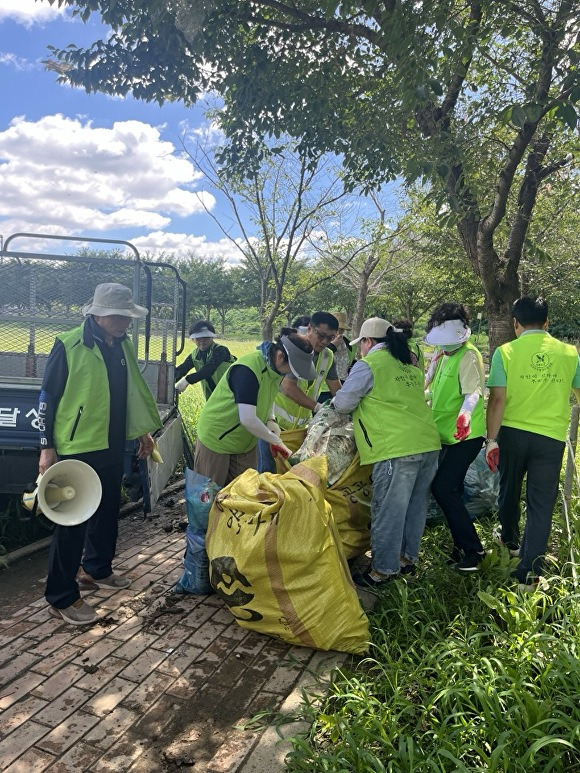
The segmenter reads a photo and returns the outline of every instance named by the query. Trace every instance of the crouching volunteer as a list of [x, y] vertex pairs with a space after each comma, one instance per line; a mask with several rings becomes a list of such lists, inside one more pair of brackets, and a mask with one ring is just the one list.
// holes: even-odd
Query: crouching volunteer
[[485, 557], [485, 551], [463, 500], [464, 480], [469, 467], [483, 447], [485, 432], [483, 389], [486, 383], [482, 355], [469, 340], [471, 332], [466, 310], [462, 304], [451, 302], [442, 304], [434, 310], [427, 325], [426, 342], [439, 348], [431, 363], [426, 381], [432, 392], [432, 408], [442, 445], [437, 472], [432, 485], [432, 494], [444, 513], [453, 539], [454, 547], [449, 560], [459, 571], [477, 571], [481, 562]]
[[342, 388], [334, 397], [332, 403], [335, 409], [344, 414], [353, 413], [355, 440], [362, 464], [373, 464], [373, 488], [371, 508], [371, 533], [372, 565], [370, 570], [354, 578], [358, 586], [379, 588], [396, 576], [414, 572], [426, 519], [429, 488], [435, 474], [440, 446], [439, 437], [431, 412], [424, 399], [422, 374], [414, 364], [405, 336], [389, 322], [380, 318], [370, 318], [363, 323], [359, 336], [352, 344], [359, 343], [362, 359], [354, 364]]
[[[201, 382], [204, 395], [207, 400], [229, 367], [236, 359], [230, 352], [228, 348], [215, 342], [215, 329], [211, 322], [204, 320], [199, 320], [190, 325], [189, 336], [196, 345], [194, 350], [175, 370], [176, 390], [181, 393], [190, 385]], [[194, 373], [189, 372], [195, 369]]]
[[[328, 347], [338, 332], [338, 320], [328, 312], [318, 311], [311, 316], [304, 337], [311, 347], [313, 367], [312, 374], [308, 379], [299, 377], [290, 371], [283, 380], [274, 403], [274, 414], [276, 422], [282, 431], [305, 428], [312, 417], [322, 405], [318, 400], [326, 381], [332, 396], [340, 389], [341, 383], [337, 375], [333, 352]], [[267, 443], [259, 443], [259, 471], [275, 472], [275, 464]]]
[[265, 342], [254, 352], [239, 358], [220, 381], [202, 409], [198, 422], [194, 464], [196, 472], [211, 478], [220, 486], [224, 486], [247, 469], [256, 468], [257, 458], [256, 446], [259, 438], [271, 445], [274, 451], [288, 457], [291, 453], [280, 440], [278, 427], [273, 419], [272, 406], [281, 381], [286, 374], [293, 373], [297, 378], [311, 380], [316, 377], [311, 355], [311, 346], [295, 332], [283, 330], [281, 336], [274, 342]]

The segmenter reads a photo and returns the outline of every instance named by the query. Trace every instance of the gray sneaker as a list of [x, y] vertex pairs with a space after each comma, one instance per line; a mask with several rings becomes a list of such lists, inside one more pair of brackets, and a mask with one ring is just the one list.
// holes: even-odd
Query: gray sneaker
[[95, 610], [82, 599], [79, 599], [70, 606], [62, 609], [50, 605], [49, 612], [52, 617], [61, 618], [66, 622], [73, 625], [86, 625], [98, 621], [100, 617]]
[[106, 578], [98, 579], [94, 579], [89, 575], [85, 573], [82, 573], [77, 576], [77, 580], [80, 590], [93, 590], [96, 588], [120, 590], [130, 587], [132, 580], [128, 578], [113, 573]]

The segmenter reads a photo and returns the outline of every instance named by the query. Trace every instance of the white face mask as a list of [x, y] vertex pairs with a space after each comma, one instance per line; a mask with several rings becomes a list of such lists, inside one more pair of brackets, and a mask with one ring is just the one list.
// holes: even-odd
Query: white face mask
[[451, 344], [442, 346], [441, 348], [444, 352], [448, 352], [449, 353], [454, 352], [461, 348], [464, 345], [460, 343], [456, 344]]

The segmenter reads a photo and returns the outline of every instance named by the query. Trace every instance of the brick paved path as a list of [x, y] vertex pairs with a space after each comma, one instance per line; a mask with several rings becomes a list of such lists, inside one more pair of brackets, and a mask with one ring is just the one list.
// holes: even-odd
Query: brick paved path
[[184, 533], [164, 530], [165, 520], [159, 518], [149, 521], [123, 520], [115, 569], [134, 579], [131, 588], [122, 591], [98, 590], [83, 595], [105, 618], [93, 627], [75, 627], [49, 617], [45, 599], [37, 599], [0, 621], [0, 770], [9, 773], [105, 771], [156, 772], [191, 769], [216, 773], [278, 771], [287, 747], [276, 747], [278, 737], [274, 731], [259, 732], [235, 728], [263, 708], [278, 710], [284, 702], [292, 708], [296, 702], [295, 684], [306, 681], [310, 672], [326, 672], [337, 657], [287, 645], [240, 628], [216, 596], [175, 596], [169, 592], [181, 573]]

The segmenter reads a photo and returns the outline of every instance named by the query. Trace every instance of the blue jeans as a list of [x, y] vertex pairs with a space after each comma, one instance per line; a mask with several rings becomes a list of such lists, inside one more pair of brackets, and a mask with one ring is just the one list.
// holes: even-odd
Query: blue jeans
[[276, 464], [271, 452], [269, 443], [266, 440], [258, 439], [258, 463], [257, 468], [258, 472], [269, 472], [276, 473]]
[[425, 527], [428, 498], [431, 483], [436, 473], [439, 451], [436, 450], [378, 462], [373, 465], [373, 488], [371, 508], [371, 527], [372, 569], [384, 575], [397, 574], [400, 570], [400, 558], [403, 557], [412, 562], [417, 562], [420, 542]]

